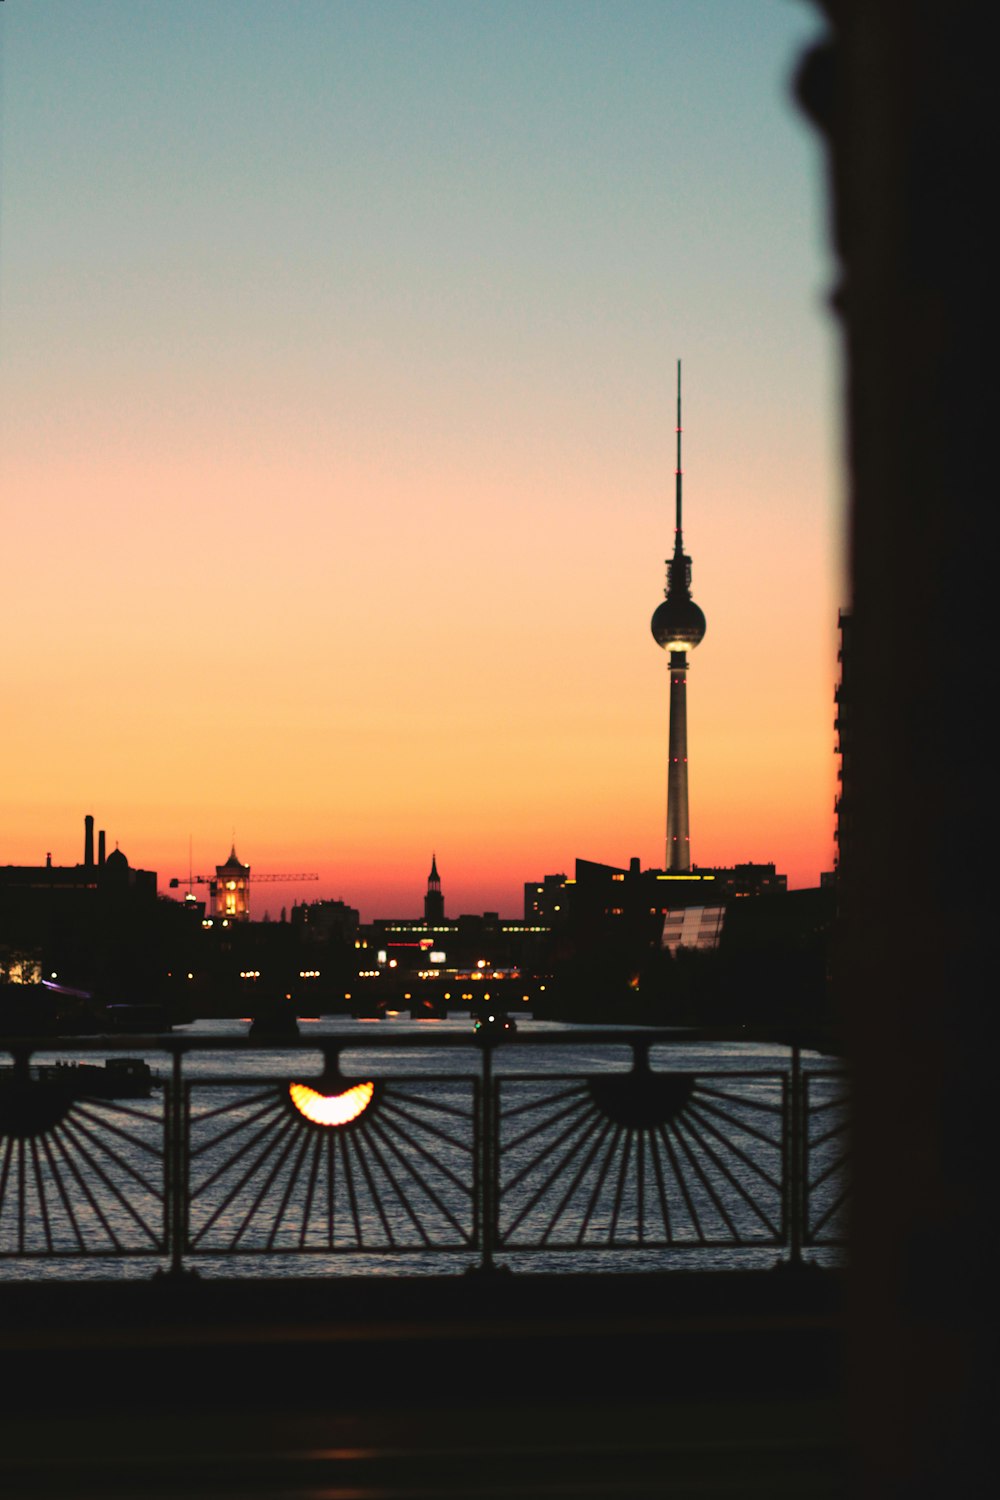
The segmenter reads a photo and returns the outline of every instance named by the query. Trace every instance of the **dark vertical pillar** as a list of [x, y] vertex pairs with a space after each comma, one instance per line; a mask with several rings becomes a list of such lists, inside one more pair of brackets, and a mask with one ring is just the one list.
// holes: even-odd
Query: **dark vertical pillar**
[[104, 867], [106, 856], [106, 835], [104, 830], [100, 830], [98, 834], [98, 863], [99, 867]]
[[962, 0], [827, 0], [832, 40], [804, 60], [799, 96], [828, 139], [833, 231], [842, 277], [836, 300], [844, 332], [851, 541], [851, 838], [841, 853], [843, 930], [837, 982], [856, 1076], [855, 1143], [856, 1200], [850, 1285], [849, 1367], [860, 1458], [858, 1500], [980, 1495], [994, 1466], [992, 1401], [993, 1197], [996, 1079], [985, 1037], [996, 1004], [996, 753], [984, 719], [995, 673], [989, 650], [995, 628], [997, 358], [989, 309], [996, 297], [996, 66], [988, 8]]
[[85, 867], [90, 868], [94, 866], [94, 816], [87, 814], [85, 818], [85, 838], [84, 861]]
[[686, 697], [687, 656], [685, 652], [670, 651], [669, 743], [668, 757], [666, 869], [673, 872], [687, 872], [690, 868], [690, 840], [689, 817]]

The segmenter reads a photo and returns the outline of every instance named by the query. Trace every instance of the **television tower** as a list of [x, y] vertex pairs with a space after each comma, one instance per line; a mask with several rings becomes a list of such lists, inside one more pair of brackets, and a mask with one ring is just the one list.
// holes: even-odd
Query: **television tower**
[[706, 628], [705, 616], [691, 597], [691, 559], [684, 552], [682, 529], [681, 398], [681, 364], [677, 363], [677, 416], [676, 517], [673, 557], [666, 562], [667, 574], [665, 597], [652, 616], [651, 629], [656, 643], [669, 652], [670, 689], [666, 848], [665, 870], [683, 874], [691, 869], [690, 829], [689, 825], [686, 690], [688, 652], [702, 641]]

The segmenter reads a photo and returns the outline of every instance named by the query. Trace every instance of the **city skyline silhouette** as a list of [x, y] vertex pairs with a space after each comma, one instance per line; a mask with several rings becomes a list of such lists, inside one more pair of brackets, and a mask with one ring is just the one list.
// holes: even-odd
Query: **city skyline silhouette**
[[646, 630], [672, 541], [674, 369], [685, 359], [688, 487], [697, 511], [698, 592], [713, 624], [691, 709], [691, 813], [700, 864], [775, 860], [794, 886], [811, 886], [832, 863], [839, 492], [826, 416], [833, 360], [815, 145], [802, 129], [787, 91], [790, 65], [817, 23], [804, 8], [766, 7], [748, 24], [692, 6], [580, 6], [571, 18], [525, 6], [428, 6], [416, 36], [394, 8], [307, 7], [216, 4], [144, 12], [107, 0], [84, 21], [66, 8], [4, 7], [2, 472], [15, 568], [6, 596], [5, 697], [15, 708], [2, 754], [1, 863], [76, 862], [80, 808], [91, 808], [134, 863], [168, 880], [220, 862], [233, 842], [256, 869], [318, 871], [318, 884], [282, 893], [282, 901], [341, 896], [370, 912], [404, 909], [436, 849], [456, 909], [516, 911], [524, 878], [571, 868], [574, 858], [661, 865], [667, 723], [661, 659]]

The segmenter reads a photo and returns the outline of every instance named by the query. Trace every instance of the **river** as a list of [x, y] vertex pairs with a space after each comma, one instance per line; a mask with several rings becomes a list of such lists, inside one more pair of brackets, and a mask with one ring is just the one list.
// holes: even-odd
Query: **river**
[[[299, 1020], [302, 1052], [264, 1045], [246, 1051], [247, 1021], [206, 1020], [175, 1030], [184, 1043], [183, 1076], [191, 1087], [189, 1265], [204, 1277], [358, 1274], [387, 1275], [463, 1272], [481, 1261], [472, 1233], [477, 1197], [469, 1148], [482, 1056], [465, 1014], [441, 1020], [321, 1018]], [[525, 1019], [512, 1040], [491, 1053], [500, 1111], [497, 1262], [518, 1269], [577, 1271], [765, 1267], [788, 1255], [783, 1135], [791, 1050], [771, 1042], [690, 1040], [653, 1033], [649, 1066], [674, 1080], [679, 1118], [666, 1126], [642, 1124], [638, 1138], [610, 1124], [631, 1086], [616, 1092], [613, 1080], [633, 1067], [628, 1028], [589, 1028]], [[162, 1211], [162, 1093], [145, 1105], [90, 1105], [55, 1153], [39, 1151], [19, 1181], [31, 1226], [43, 1219], [57, 1253], [0, 1259], [0, 1276], [144, 1277], [168, 1263], [148, 1245]], [[285, 1080], [319, 1083], [327, 1049], [337, 1046], [342, 1086], [377, 1079], [379, 1110], [353, 1134], [308, 1128], [289, 1110]], [[89, 1179], [92, 1197], [113, 1188], [108, 1220], [128, 1253], [66, 1258], [74, 1214], [56, 1231], [62, 1202]], [[845, 1114], [839, 1069], [814, 1053], [801, 1054], [820, 1126]], [[816, 1219], [843, 1175], [827, 1169], [830, 1130], [816, 1128], [813, 1174], [826, 1175], [816, 1197]], [[14, 1221], [14, 1154], [7, 1150], [8, 1193], [0, 1195], [0, 1250], [9, 1253]], [[102, 1227], [87, 1204], [75, 1220], [89, 1248], [100, 1242]], [[172, 1059], [163, 1051], [141, 1052], [161, 1080], [169, 1077]], [[807, 1254], [821, 1264], [838, 1260], [839, 1247], [816, 1245]], [[671, 1243], [638, 1246], [644, 1235]], [[66, 1048], [37, 1059], [70, 1055]]]

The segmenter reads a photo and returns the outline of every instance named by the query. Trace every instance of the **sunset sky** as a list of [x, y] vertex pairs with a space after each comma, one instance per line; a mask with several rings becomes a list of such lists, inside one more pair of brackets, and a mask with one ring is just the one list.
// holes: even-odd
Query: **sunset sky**
[[820, 17], [795, 0], [7, 0], [0, 8], [0, 458], [4, 522], [0, 864], [81, 861], [84, 814], [158, 881], [212, 871], [231, 847], [258, 872], [316, 871], [319, 882], [261, 885], [253, 914], [321, 896], [341, 897], [370, 917], [416, 914], [435, 850], [448, 912], [521, 912], [522, 882], [588, 859], [663, 865], [668, 668], [649, 631], [673, 538], [675, 362], [684, 361], [685, 538], [708, 631], [688, 674], [692, 849], [698, 864], [774, 860], [793, 886], [813, 885], [832, 864], [837, 609], [844, 604], [838, 362], [819, 141], [790, 101], [790, 74]]

